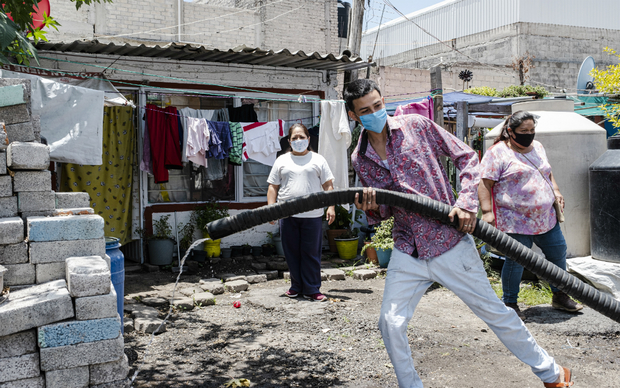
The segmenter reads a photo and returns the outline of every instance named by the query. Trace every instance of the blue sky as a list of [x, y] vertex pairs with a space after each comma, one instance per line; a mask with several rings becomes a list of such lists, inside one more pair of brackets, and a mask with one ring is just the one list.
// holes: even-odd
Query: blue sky
[[[391, 3], [399, 10], [403, 13], [407, 14], [441, 2], [444, 0], [391, 0]], [[371, 0], [369, 9], [367, 8], [365, 12], [365, 18], [364, 30], [375, 27], [379, 24], [384, 3], [382, 0]], [[400, 16], [392, 9], [386, 6], [383, 18], [383, 23], [397, 18]]]

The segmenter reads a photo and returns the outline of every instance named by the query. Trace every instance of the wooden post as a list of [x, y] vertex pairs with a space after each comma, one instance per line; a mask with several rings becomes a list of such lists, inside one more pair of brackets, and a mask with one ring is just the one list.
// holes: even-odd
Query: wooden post
[[438, 125], [443, 128], [444, 124], [443, 103], [443, 98], [441, 70], [440, 66], [436, 66], [431, 69], [431, 90], [435, 91], [435, 94], [433, 95], [434, 109], [434, 122]]
[[[350, 22], [348, 40], [347, 48], [351, 53], [352, 56], [359, 56], [361, 49], [361, 42], [363, 29], [364, 15], [364, 4], [365, 0], [354, 0]], [[351, 70], [350, 82], [358, 79], [358, 70]]]
[[[464, 101], [459, 101], [457, 104], [456, 134], [455, 134], [458, 139], [464, 142], [467, 142], [465, 138], [468, 130], [468, 102]], [[456, 189], [458, 193], [461, 189], [460, 179], [457, 173], [456, 180]]]

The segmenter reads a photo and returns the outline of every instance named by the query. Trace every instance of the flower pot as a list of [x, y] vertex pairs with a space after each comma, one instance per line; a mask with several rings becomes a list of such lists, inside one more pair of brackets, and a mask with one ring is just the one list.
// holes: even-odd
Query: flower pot
[[148, 242], [149, 260], [150, 264], [163, 266], [172, 264], [173, 256], [174, 241], [170, 239], [150, 239]]
[[252, 247], [248, 245], [244, 245], [243, 247], [242, 245], [242, 254], [243, 256], [247, 256], [252, 254]]
[[219, 239], [217, 240], [213, 240], [209, 239], [204, 242], [204, 250], [206, 254], [206, 257], [210, 258], [213, 257], [219, 257], [221, 253], [220, 244], [221, 240]]
[[194, 261], [201, 263], [205, 263], [206, 261], [206, 252], [203, 250], [199, 250], [193, 249], [192, 252], [192, 257]]
[[371, 242], [365, 242], [365, 246], [366, 244], [367, 246], [364, 252], [365, 255], [372, 264], [378, 265], [378, 258], [377, 253], [374, 247], [370, 246]]
[[273, 246], [266, 244], [262, 246], [262, 252], [263, 256], [273, 256], [275, 253], [276, 248]]
[[346, 232], [346, 229], [328, 229], [326, 232], [329, 245], [330, 252], [334, 253], [338, 252], [335, 241], [335, 237], [336, 238], [345, 232]]
[[232, 249], [230, 248], [221, 248], [221, 258], [226, 259], [231, 258], [232, 254]]
[[252, 256], [257, 257], [262, 255], [262, 250], [263, 250], [261, 246], [254, 246], [251, 248], [251, 252]]
[[392, 249], [382, 249], [378, 248], [377, 250], [376, 248], [376, 252], [378, 259], [379, 266], [386, 269], [389, 263], [392, 251]]
[[231, 257], [238, 257], [242, 256], [243, 252], [242, 246], [231, 246]]
[[356, 236], [355, 238], [345, 239], [335, 239], [336, 244], [338, 253], [340, 258], [344, 260], [349, 260], [353, 259], [357, 257], [358, 245], [358, 239]]
[[284, 256], [284, 251], [283, 249], [281, 236], [274, 236], [272, 240], [274, 245], [275, 245], [275, 248], [277, 255], [282, 256]]

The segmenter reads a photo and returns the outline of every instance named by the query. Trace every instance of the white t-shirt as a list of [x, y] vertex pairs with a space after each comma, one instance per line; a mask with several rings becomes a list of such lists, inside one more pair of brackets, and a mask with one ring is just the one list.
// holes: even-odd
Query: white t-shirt
[[[309, 152], [305, 155], [301, 156], [295, 156], [289, 152], [277, 158], [272, 168], [267, 183], [280, 186], [277, 197], [278, 202], [317, 192], [323, 191], [322, 185], [329, 181], [335, 179], [325, 158], [314, 152]], [[307, 212], [298, 214], [293, 216], [299, 218], [314, 218], [323, 216], [323, 209], [317, 209]]]

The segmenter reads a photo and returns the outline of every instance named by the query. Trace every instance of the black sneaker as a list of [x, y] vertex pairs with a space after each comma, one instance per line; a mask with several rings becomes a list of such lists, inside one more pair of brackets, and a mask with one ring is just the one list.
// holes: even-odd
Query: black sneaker
[[525, 319], [525, 315], [524, 314], [520, 309], [517, 303], [505, 303], [506, 307], [507, 307], [514, 310], [517, 314], [521, 320], [523, 320]]
[[552, 299], [552, 307], [556, 309], [571, 312], [577, 312], [583, 309], [583, 306], [573, 300], [564, 292], [559, 291], [554, 293]]

